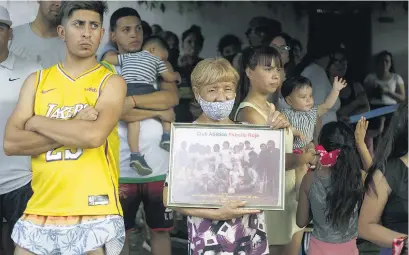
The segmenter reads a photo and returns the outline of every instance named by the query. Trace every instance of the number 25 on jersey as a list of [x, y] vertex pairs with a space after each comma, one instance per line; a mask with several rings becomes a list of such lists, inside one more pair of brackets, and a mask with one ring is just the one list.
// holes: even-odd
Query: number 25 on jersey
[[49, 162], [65, 160], [76, 160], [80, 158], [83, 153], [83, 149], [79, 149], [81, 148], [77, 149], [65, 149], [64, 151], [60, 151], [52, 150], [47, 152], [45, 156], [46, 161]]

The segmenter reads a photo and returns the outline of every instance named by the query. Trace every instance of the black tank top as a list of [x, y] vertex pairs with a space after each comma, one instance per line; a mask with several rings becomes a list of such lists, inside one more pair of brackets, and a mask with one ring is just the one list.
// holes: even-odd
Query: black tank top
[[398, 158], [393, 158], [388, 161], [386, 166], [384, 175], [392, 191], [388, 198], [387, 204], [385, 206], [381, 219], [384, 226], [394, 231], [405, 234], [408, 234], [408, 167]]

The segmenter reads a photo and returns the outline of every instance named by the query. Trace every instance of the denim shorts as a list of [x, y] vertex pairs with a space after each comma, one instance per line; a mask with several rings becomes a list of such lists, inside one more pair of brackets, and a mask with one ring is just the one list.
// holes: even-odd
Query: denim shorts
[[127, 96], [139, 95], [143, 95], [152, 93], [157, 91], [153, 85], [152, 84], [144, 83], [128, 83], [127, 86]]

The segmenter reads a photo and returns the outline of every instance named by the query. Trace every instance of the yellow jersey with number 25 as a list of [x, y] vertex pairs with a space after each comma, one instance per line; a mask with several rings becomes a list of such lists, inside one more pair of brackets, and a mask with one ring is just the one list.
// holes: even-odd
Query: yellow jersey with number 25
[[[49, 216], [112, 215], [122, 215], [122, 210], [119, 202], [118, 189], [119, 167], [119, 139], [117, 126], [112, 131], [103, 145], [97, 148], [89, 149], [62, 147], [32, 157], [32, 186], [34, 193], [27, 206], [25, 213], [30, 214]], [[80, 111], [86, 107], [94, 107], [102, 90], [108, 80], [113, 74], [109, 69], [100, 64], [85, 72], [76, 78], [69, 76], [62, 66], [59, 64], [37, 72], [37, 87], [35, 95], [34, 111], [35, 115], [45, 116], [54, 119], [64, 121], [72, 119]]]

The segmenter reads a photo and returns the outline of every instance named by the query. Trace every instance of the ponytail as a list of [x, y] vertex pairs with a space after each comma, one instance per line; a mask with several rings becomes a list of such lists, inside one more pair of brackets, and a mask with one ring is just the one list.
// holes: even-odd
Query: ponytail
[[343, 146], [341, 150], [336, 163], [331, 172], [331, 185], [326, 199], [327, 205], [327, 221], [332, 223], [333, 227], [338, 226], [348, 223], [354, 213], [360, 206], [362, 202], [364, 189], [363, 185], [359, 154], [355, 146]]
[[331, 169], [331, 182], [326, 199], [327, 208], [326, 213], [327, 220], [335, 227], [347, 224], [353, 215], [358, 209], [362, 203], [364, 191], [361, 169], [361, 163], [357, 149], [355, 145], [354, 134], [353, 130], [346, 124], [342, 122], [332, 122], [327, 124], [322, 128], [319, 139], [319, 143], [328, 151], [340, 149], [337, 161]]

